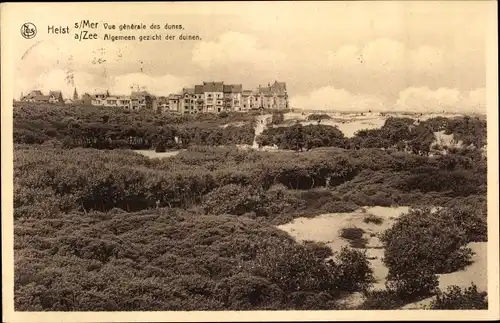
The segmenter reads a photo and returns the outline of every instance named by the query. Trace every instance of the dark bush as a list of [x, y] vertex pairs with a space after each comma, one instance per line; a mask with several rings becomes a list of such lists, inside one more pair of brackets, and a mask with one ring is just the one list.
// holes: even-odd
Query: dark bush
[[383, 223], [383, 218], [379, 216], [377, 216], [373, 214], [367, 214], [369, 215], [365, 215], [364, 219], [363, 217], [363, 222], [368, 223], [373, 223], [379, 225]]
[[355, 240], [360, 239], [363, 237], [364, 231], [363, 229], [355, 227], [351, 227], [347, 228], [342, 228], [340, 231], [340, 237], [341, 237], [348, 240]]
[[304, 244], [307, 249], [316, 257], [320, 259], [325, 259], [334, 255], [330, 247], [328, 247], [325, 243], [321, 242], [309, 241], [304, 241]]
[[[389, 293], [395, 295], [404, 302], [417, 301], [423, 299], [435, 294], [438, 290], [439, 281], [437, 275], [427, 272], [422, 271], [418, 268], [418, 264], [416, 264], [417, 269], [406, 271], [408, 272], [393, 274], [390, 272], [387, 278], [386, 287]], [[413, 261], [418, 263], [418, 259]]]
[[430, 306], [431, 309], [440, 310], [484, 310], [488, 309], [487, 292], [479, 292], [476, 285], [473, 284], [469, 287], [463, 289], [455, 285], [447, 288], [446, 292], [439, 292], [436, 297], [432, 302]]
[[400, 308], [406, 304], [399, 296], [392, 292], [385, 290], [375, 290], [373, 291], [368, 291], [365, 295], [365, 299], [363, 304], [358, 308], [364, 310], [392, 310]]
[[456, 271], [469, 264], [472, 251], [464, 246], [469, 242], [463, 223], [451, 226], [449, 222], [453, 219], [454, 209], [442, 209], [432, 213], [430, 209], [416, 209], [398, 218], [392, 227], [383, 233], [381, 240], [385, 245], [384, 262], [389, 269], [389, 274], [396, 276], [414, 270], [436, 274]]

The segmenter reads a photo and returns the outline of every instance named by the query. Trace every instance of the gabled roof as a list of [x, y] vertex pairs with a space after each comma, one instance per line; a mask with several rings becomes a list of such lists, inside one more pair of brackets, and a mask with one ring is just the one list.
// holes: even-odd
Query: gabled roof
[[96, 93], [91, 95], [92, 99], [96, 99], [98, 96], [102, 96], [106, 97], [107, 95], [107, 93]]
[[193, 88], [183, 88], [182, 91], [183, 94], [193, 94], [195, 93], [195, 89]]
[[245, 96], [249, 96], [254, 94], [255, 93], [251, 90], [244, 90], [243, 92], [242, 90], [242, 95]]
[[149, 96], [153, 96], [146, 91], [135, 91], [131, 93], [131, 97], [134, 98], [134, 97]]
[[34, 98], [38, 96], [42, 96], [44, 94], [39, 90], [34, 90], [32, 91], [23, 98], [30, 99]]
[[278, 82], [276, 81], [272, 84], [268, 84], [268, 86], [267, 87], [263, 87], [259, 86], [257, 90], [259, 91], [257, 92], [264, 94], [271, 93], [275, 93], [280, 95], [284, 95], [286, 92], [286, 83], [284, 82]]
[[223, 85], [223, 92], [226, 93], [238, 93], [242, 92], [242, 84], [233, 84], [231, 85]]
[[49, 94], [49, 96], [53, 96], [57, 97], [62, 96], [61, 91], [50, 91]]
[[194, 93], [197, 94], [201, 94], [205, 93], [203, 91], [203, 85], [195, 85], [194, 89]]
[[203, 82], [203, 92], [223, 92], [223, 86], [224, 88], [223, 82]]

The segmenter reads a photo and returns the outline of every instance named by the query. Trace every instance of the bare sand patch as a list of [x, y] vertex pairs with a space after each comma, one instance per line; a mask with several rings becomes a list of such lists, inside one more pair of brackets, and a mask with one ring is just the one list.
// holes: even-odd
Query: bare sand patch
[[175, 150], [163, 152], [157, 152], [153, 150], [132, 150], [135, 152], [150, 158], [166, 158], [176, 156], [180, 152], [183, 150]]

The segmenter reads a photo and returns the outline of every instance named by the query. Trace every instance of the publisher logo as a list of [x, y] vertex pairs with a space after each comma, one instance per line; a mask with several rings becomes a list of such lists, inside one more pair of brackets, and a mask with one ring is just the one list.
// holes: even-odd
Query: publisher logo
[[26, 23], [24, 23], [21, 27], [21, 34], [24, 38], [29, 39], [33, 38], [36, 36], [37, 32], [36, 26], [32, 23], [28, 22]]

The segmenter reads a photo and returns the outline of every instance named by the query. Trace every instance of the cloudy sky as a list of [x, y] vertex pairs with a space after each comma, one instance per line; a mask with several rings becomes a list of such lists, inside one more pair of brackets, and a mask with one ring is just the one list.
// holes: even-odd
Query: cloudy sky
[[[132, 88], [142, 88], [158, 95], [165, 95], [203, 81], [224, 81], [228, 83], [242, 83], [246, 89], [278, 80], [286, 82], [293, 107], [341, 110], [397, 110], [428, 111], [483, 110], [485, 103], [486, 73], [486, 39], [491, 27], [488, 23], [492, 8], [491, 3], [478, 1], [460, 2], [443, 1], [415, 2], [406, 1], [376, 2], [288, 2], [220, 3], [108, 4], [34, 5], [23, 9], [22, 15], [11, 16], [10, 26], [17, 26], [28, 20], [37, 26], [38, 34], [34, 39], [24, 40], [15, 27], [15, 90], [16, 97], [35, 88], [43, 90], [61, 89], [66, 96], [72, 96], [74, 86], [81, 93], [108, 89], [111, 93], [128, 94]], [[81, 19], [90, 19], [99, 23], [98, 34], [102, 38], [106, 32], [102, 24], [158, 24], [182, 24], [184, 30], [109, 31], [114, 35], [200, 35], [201, 41], [78, 41], [73, 38], [76, 31], [72, 25]], [[70, 25], [70, 35], [47, 35], [47, 25]]]

